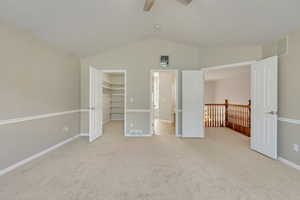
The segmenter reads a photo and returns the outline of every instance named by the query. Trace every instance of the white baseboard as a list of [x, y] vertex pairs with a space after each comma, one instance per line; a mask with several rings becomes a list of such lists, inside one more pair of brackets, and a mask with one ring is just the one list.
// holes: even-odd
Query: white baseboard
[[298, 170], [300, 170], [300, 166], [292, 162], [281, 157], [279, 157], [278, 160], [285, 164]]
[[144, 134], [140, 135], [135, 135], [125, 134], [125, 137], [149, 137], [153, 135], [148, 135]]
[[80, 133], [80, 136], [86, 137], [89, 136], [89, 133]]
[[54, 150], [78, 138], [81, 135], [76, 135], [57, 144], [49, 148], [31, 156], [10, 166], [4, 169], [1, 169], [0, 172], [0, 176], [1, 176], [23, 165], [48, 153], [49, 152]]

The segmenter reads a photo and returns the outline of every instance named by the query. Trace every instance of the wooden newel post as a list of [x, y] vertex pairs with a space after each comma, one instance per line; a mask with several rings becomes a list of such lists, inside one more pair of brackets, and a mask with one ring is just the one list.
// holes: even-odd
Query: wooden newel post
[[228, 101], [229, 100], [225, 99], [225, 127], [228, 127]]
[[249, 128], [251, 128], [251, 101], [250, 99], [248, 105], [250, 106], [248, 107], [249, 111], [249, 117], [248, 121], [249, 125]]

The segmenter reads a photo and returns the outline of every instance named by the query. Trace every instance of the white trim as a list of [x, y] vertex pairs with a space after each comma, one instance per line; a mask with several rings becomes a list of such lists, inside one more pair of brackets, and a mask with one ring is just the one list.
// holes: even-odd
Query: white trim
[[33, 155], [27, 158], [12, 165], [4, 169], [0, 170], [0, 176], [1, 176], [23, 165], [27, 163], [44, 155], [51, 151], [52, 151], [78, 138], [81, 135], [76, 135], [57, 144], [51, 147]]
[[89, 112], [91, 110], [87, 109], [80, 109], [80, 112]]
[[[124, 118], [122, 119], [110, 119], [113, 120], [124, 120], [124, 135], [126, 135], [126, 126], [127, 116], [126, 112], [127, 108], [127, 69], [104, 69], [100, 67], [95, 66], [95, 68], [103, 73], [123, 73], [124, 75], [124, 85], [122, 88], [124, 90], [124, 94], [111, 94], [113, 95], [120, 96], [124, 96]], [[104, 81], [110, 84], [115, 84], [113, 83], [108, 81]], [[90, 111], [89, 109], [85, 109], [83, 110]], [[89, 124], [91, 123], [89, 119]], [[90, 91], [90, 95], [91, 95], [91, 91]], [[91, 88], [89, 88], [90, 90], [91, 90]], [[121, 88], [117, 88], [120, 89], [122, 89]], [[119, 84], [122, 85], [123, 85], [123, 84]], [[92, 67], [91, 65], [90, 67]]]
[[152, 76], [154, 72], [173, 72], [175, 73], [176, 81], [175, 86], [176, 92], [175, 90], [176, 96], [176, 108], [175, 113], [176, 117], [175, 130], [176, 137], [179, 137], [179, 129], [178, 131], [179, 125], [178, 126], [179, 122], [178, 109], [179, 101], [179, 70], [177, 69], [151, 69], [150, 72], [150, 109], [150, 134], [153, 135], [154, 135], [153, 127], [152, 125], [154, 120], [153, 117], [153, 111], [152, 94], [152, 88], [151, 88], [153, 83], [152, 82]]
[[152, 111], [149, 109], [127, 109], [127, 112], [132, 113], [147, 113]]
[[80, 136], [83, 137], [88, 137], [89, 135], [89, 133], [80, 133]]
[[300, 170], [300, 166], [292, 162], [281, 157], [279, 157], [278, 160], [285, 164], [298, 170]]
[[131, 135], [129, 134], [128, 136], [128, 134], [124, 136], [129, 137], [150, 137], [153, 135], [151, 134], [152, 135], [147, 134], [137, 135]]
[[51, 113], [39, 115], [32, 116], [19, 118], [4, 120], [0, 120], [0, 125], [4, 125], [16, 123], [27, 121], [29, 121], [33, 120], [46, 118], [58, 116], [63, 115], [77, 113], [82, 111], [79, 109], [77, 110], [73, 110], [61, 112]]
[[207, 67], [200, 69], [203, 70], [205, 72], [211, 70], [217, 70], [227, 68], [237, 67], [248, 66], [253, 64], [257, 62], [258, 61], [248, 61], [246, 62], [236, 63], [232, 64], [222, 65], [217, 66]]
[[289, 123], [296, 124], [300, 125], [300, 120], [292, 119], [281, 117], [279, 117], [278, 120], [282, 122], [288, 122]]

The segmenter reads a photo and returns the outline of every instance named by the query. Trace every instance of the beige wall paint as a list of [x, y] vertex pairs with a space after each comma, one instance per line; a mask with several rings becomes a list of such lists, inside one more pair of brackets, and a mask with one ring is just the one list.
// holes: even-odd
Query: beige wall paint
[[[160, 55], [170, 55], [170, 69], [177, 69], [181, 70], [198, 69], [207, 66], [222, 64], [227, 64], [259, 59], [261, 58], [261, 46], [239, 47], [229, 47], [226, 52], [226, 48], [201, 48], [172, 42], [164, 40], [149, 39], [138, 42], [122, 47], [111, 50], [94, 56], [82, 58], [81, 61], [81, 108], [85, 109], [88, 107], [89, 97], [89, 66], [93, 66], [102, 69], [127, 69], [127, 109], [150, 109], [150, 69], [160, 69], [159, 64]], [[81, 132], [88, 132], [88, 112], [81, 114]], [[128, 113], [127, 128], [131, 121], [129, 120], [134, 120], [142, 114]], [[142, 120], [142, 128], [146, 134], [149, 130], [149, 120]], [[181, 94], [181, 73], [179, 70], [179, 97]], [[148, 119], [149, 113], [143, 113], [143, 119]], [[134, 98], [134, 102], [132, 103], [128, 100], [132, 97]], [[179, 110], [181, 107], [181, 98], [179, 98]]]
[[[6, 120], [15, 118], [32, 116], [49, 113], [79, 109], [80, 101], [80, 63], [78, 58], [65, 54], [59, 50], [36, 38], [29, 32], [4, 24], [0, 24], [0, 77], [1, 105], [0, 120]], [[68, 115], [56, 117], [57, 120], [50, 118], [45, 119], [0, 126], [0, 132], [1, 136], [0, 145], [0, 151], [3, 155], [0, 156], [0, 169], [12, 164], [59, 142], [68, 137], [79, 133], [79, 115], [75, 113]], [[67, 132], [62, 132], [63, 126], [68, 126], [70, 130]], [[10, 151], [9, 155], [2, 153]]]
[[[299, 87], [300, 83], [299, 79], [300, 69], [299, 65], [300, 63], [299, 51], [300, 53], [300, 30], [288, 34], [288, 54], [279, 56], [279, 67], [278, 71], [279, 77], [278, 76], [279, 86], [279, 116], [287, 118], [300, 120], [300, 105], [299, 107], [300, 98]], [[296, 153], [292, 150], [295, 143], [300, 145], [300, 125], [294, 124], [289, 124], [286, 122], [280, 122], [278, 128], [279, 132], [279, 155], [283, 157], [300, 165], [300, 152]], [[263, 47], [263, 57], [265, 58], [274, 55], [274, 50], [278, 47], [274, 46], [275, 42], [271, 44], [265, 44]]]
[[205, 90], [205, 95], [204, 100], [205, 104], [210, 104], [215, 102], [215, 87], [216, 81], [212, 80], [206, 80], [205, 83], [205, 87], [204, 92]]
[[262, 55], [262, 50], [261, 46], [257, 45], [254, 46], [239, 46], [227, 47], [205, 48], [201, 48], [200, 53], [200, 57], [201, 63], [205, 66], [212, 66], [237, 63], [248, 61], [258, 60], [261, 59]]
[[[89, 103], [89, 66], [93, 66], [99, 69], [127, 69], [127, 109], [150, 109], [150, 69], [160, 69], [159, 65], [160, 55], [170, 55], [170, 69], [200, 69], [199, 54], [199, 49], [195, 47], [162, 40], [154, 40], [145, 40], [106, 52], [95, 56], [83, 58], [81, 60], [81, 108], [87, 108]], [[82, 113], [81, 120], [81, 132], [88, 132], [88, 112]], [[131, 122], [132, 123], [137, 124], [134, 119], [142, 114], [128, 113], [127, 116], [127, 128]], [[149, 120], [145, 121], [142, 121], [140, 125], [145, 134], [149, 134]], [[143, 113], [143, 119], [149, 118], [149, 113]], [[133, 103], [128, 100], [131, 98], [135, 99]]]
[[[238, 76], [236, 76], [229, 78], [212, 81], [214, 82], [213, 86], [215, 86], [209, 89], [213, 90], [210, 92], [213, 93], [213, 98], [211, 102], [212, 103], [218, 103], [216, 104], [224, 103], [225, 99], [228, 99], [229, 103], [236, 104], [242, 104], [247, 105], [251, 97], [251, 77], [250, 73], [242, 73]], [[208, 92], [208, 95], [211, 95], [209, 90], [204, 92]], [[213, 84], [209, 83], [210, 87]]]

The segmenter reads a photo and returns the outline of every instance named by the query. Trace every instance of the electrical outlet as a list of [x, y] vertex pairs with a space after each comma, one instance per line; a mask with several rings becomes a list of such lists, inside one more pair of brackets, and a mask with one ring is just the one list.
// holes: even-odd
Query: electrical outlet
[[69, 127], [68, 126], [64, 126], [63, 129], [64, 132], [68, 132], [69, 131]]
[[299, 152], [299, 145], [297, 144], [293, 144], [293, 149], [295, 152]]

